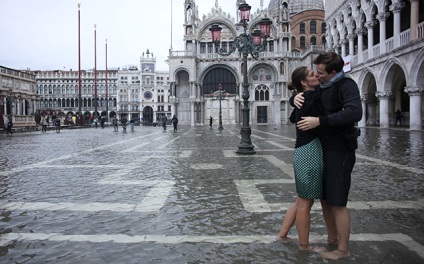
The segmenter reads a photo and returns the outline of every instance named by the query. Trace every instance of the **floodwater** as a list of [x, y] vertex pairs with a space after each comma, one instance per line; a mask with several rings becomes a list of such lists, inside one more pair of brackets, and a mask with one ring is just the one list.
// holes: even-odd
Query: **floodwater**
[[[424, 254], [424, 197], [423, 132], [400, 129], [386, 129], [370, 128], [362, 129], [349, 199], [351, 219], [351, 257], [337, 261], [323, 260], [316, 252], [302, 252], [297, 249], [297, 233], [294, 226], [290, 233], [291, 241], [281, 242], [276, 239], [287, 206], [295, 200], [296, 195], [291, 166], [295, 134], [293, 126], [253, 126], [251, 138], [257, 152], [253, 155], [239, 155], [235, 153], [240, 140], [240, 126], [225, 126], [221, 132], [217, 128], [181, 126], [177, 133], [157, 127], [136, 127], [134, 132], [113, 131], [113, 127], [62, 130], [61, 134], [51, 131], [46, 133], [34, 132], [0, 136], [0, 263], [278, 263], [423, 263]], [[325, 247], [326, 231], [320, 207], [314, 207], [311, 216], [311, 240], [313, 244]]]

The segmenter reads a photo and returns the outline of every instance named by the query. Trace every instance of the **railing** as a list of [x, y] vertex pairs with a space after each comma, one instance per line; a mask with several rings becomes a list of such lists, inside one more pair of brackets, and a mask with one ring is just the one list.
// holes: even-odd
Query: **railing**
[[368, 50], [364, 50], [366, 51], [363, 51], [362, 56], [364, 62], [368, 60], [369, 54], [368, 55]]
[[419, 24], [418, 25], [417, 29], [418, 31], [418, 38], [424, 38], [424, 22], [423, 22]]
[[394, 46], [394, 37], [392, 37], [388, 39], [385, 42], [386, 48], [386, 52], [391, 52], [389, 51], [393, 50]]
[[380, 54], [380, 44], [378, 44], [374, 46], [373, 49], [373, 56], [376, 57], [374, 56], [379, 56]]
[[400, 33], [400, 46], [402, 46], [408, 44], [410, 41], [410, 36], [411, 30], [409, 29], [406, 30]]
[[170, 52], [169, 56], [172, 57], [182, 57], [193, 56], [194, 54], [194, 52], [192, 51], [170, 51]]

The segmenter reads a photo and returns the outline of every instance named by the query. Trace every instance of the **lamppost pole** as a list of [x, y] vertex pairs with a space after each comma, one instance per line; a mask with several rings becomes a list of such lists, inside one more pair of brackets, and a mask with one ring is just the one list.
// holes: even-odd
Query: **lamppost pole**
[[247, 59], [249, 52], [255, 60], [259, 55], [259, 53], [265, 50], [267, 39], [270, 35], [270, 30], [272, 22], [269, 18], [264, 18], [258, 23], [260, 30], [256, 29], [251, 35], [247, 34], [247, 30], [249, 19], [251, 6], [247, 4], [241, 4], [239, 7], [241, 22], [243, 23], [244, 33], [243, 33], [234, 39], [232, 46], [228, 52], [224, 49], [218, 49], [220, 41], [220, 34], [222, 29], [218, 24], [213, 24], [210, 28], [212, 40], [215, 44], [217, 53], [221, 55], [227, 56], [238, 50], [239, 54], [243, 54], [243, 90], [242, 94], [243, 104], [242, 115], [241, 140], [236, 152], [240, 154], [255, 154], [256, 152], [250, 138], [251, 132], [251, 128], [249, 125], [249, 116], [250, 112], [249, 103], [249, 86], [247, 72]]
[[219, 125], [218, 129], [221, 130], [223, 129], [222, 122], [222, 110], [221, 103], [223, 95], [223, 93], [226, 93], [222, 90], [222, 86], [220, 83], [218, 87], [218, 92], [217, 96], [219, 100]]

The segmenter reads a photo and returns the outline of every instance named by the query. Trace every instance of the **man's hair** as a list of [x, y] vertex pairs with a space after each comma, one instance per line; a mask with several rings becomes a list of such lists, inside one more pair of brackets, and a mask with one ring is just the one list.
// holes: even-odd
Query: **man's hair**
[[340, 55], [333, 52], [324, 52], [326, 53], [322, 53], [314, 60], [314, 64], [319, 65], [317, 64], [322, 64], [326, 65], [324, 69], [328, 72], [326, 73], [331, 73], [333, 70], [337, 72], [341, 72], [343, 69], [344, 65], [344, 61], [342, 57]]

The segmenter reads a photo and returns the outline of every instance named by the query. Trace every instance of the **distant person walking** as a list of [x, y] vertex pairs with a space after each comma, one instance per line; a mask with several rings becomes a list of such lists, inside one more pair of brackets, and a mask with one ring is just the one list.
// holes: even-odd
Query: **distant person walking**
[[47, 116], [43, 116], [41, 121], [42, 127], [42, 132], [47, 132], [47, 124], [48, 126], [47, 120]]
[[167, 118], [165, 114], [162, 119], [162, 125], [164, 130], [166, 130], [166, 128]]
[[37, 130], [38, 130], [39, 125], [40, 127], [41, 121], [41, 116], [38, 112], [36, 113], [35, 114], [35, 119]]
[[61, 129], [61, 122], [60, 117], [57, 117], [55, 120], [55, 128], [56, 132], [57, 132], [59, 133]]
[[212, 116], [210, 116], [209, 123], [210, 128], [212, 128], [213, 119]]
[[103, 129], [105, 125], [105, 117], [103, 116], [101, 116], [100, 119], [101, 128]]
[[178, 119], [175, 114], [172, 119], [173, 129], [174, 127], [174, 132], [178, 131], [177, 130]]
[[118, 130], [118, 121], [116, 115], [115, 115], [112, 120], [112, 123], [114, 128], [114, 132], [117, 132]]
[[135, 120], [134, 117], [131, 117], [130, 122], [131, 131], [134, 131]]
[[7, 118], [4, 124], [4, 129], [6, 130], [6, 134], [13, 134], [12, 127], [13, 129], [13, 124], [11, 116], [7, 116]]
[[402, 120], [403, 116], [400, 110], [398, 108], [397, 111], [395, 113], [395, 117], [396, 119], [395, 124], [396, 126], [399, 120], [399, 124], [402, 125]]

